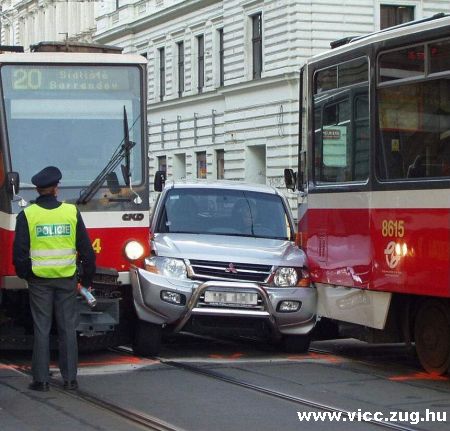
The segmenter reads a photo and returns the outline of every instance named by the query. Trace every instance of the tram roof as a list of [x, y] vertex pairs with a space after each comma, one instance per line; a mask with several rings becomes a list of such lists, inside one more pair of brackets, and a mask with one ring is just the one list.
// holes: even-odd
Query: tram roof
[[342, 54], [369, 45], [403, 36], [411, 35], [415, 33], [447, 27], [450, 29], [450, 15], [446, 14], [437, 14], [437, 15], [421, 20], [414, 21], [402, 24], [397, 26], [371, 33], [366, 35], [356, 36], [347, 43], [332, 49], [330, 49], [314, 56], [307, 60], [307, 64], [313, 63]]
[[63, 52], [48, 52], [14, 53], [7, 52], [0, 54], [0, 64], [19, 63], [32, 63], [53, 64], [57, 63], [64, 64], [64, 63], [71, 64], [75, 63], [80, 64], [147, 64], [147, 60], [142, 56], [135, 54], [120, 54], [98, 53], [75, 53], [71, 52], [67, 53]]

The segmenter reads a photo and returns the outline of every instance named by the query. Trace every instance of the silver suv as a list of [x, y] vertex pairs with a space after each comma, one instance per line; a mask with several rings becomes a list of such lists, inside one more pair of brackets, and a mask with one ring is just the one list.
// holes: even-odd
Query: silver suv
[[133, 348], [136, 354], [153, 355], [159, 352], [162, 327], [172, 332], [183, 330], [200, 333], [250, 335], [265, 336], [282, 343], [288, 351], [304, 352], [309, 348], [310, 334], [316, 322], [316, 290], [311, 286], [304, 252], [296, 246], [293, 219], [286, 199], [273, 187], [221, 181], [212, 183], [167, 183], [155, 207], [151, 222], [151, 256], [145, 259], [145, 268], [132, 267], [131, 274], [134, 300], [138, 318]]

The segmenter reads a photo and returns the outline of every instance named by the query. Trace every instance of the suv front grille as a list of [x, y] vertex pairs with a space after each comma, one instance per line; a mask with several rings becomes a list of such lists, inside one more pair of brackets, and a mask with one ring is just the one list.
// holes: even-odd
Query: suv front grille
[[245, 263], [224, 262], [197, 260], [189, 260], [194, 279], [199, 279], [206, 280], [210, 279], [217, 280], [221, 279], [226, 280], [256, 282], [262, 283], [266, 282], [272, 270], [272, 266], [270, 265], [251, 264]]

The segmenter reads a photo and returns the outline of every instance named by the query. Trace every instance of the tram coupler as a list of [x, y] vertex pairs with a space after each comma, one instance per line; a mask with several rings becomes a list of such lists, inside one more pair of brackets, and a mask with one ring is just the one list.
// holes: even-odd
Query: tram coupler
[[79, 296], [78, 301], [79, 321], [78, 319], [77, 332], [83, 336], [93, 336], [112, 331], [119, 325], [119, 304], [120, 298], [97, 298], [97, 302], [95, 307], [91, 308], [84, 298]]

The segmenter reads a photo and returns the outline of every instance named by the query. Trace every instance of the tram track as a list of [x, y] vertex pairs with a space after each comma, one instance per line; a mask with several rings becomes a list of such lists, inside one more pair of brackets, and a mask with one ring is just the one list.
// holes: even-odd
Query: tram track
[[[335, 413], [345, 416], [348, 422], [352, 422], [351, 417], [352, 412], [338, 407], [292, 395], [268, 388], [241, 380], [216, 371], [208, 370], [203, 367], [196, 366], [189, 363], [164, 359], [157, 357], [144, 356], [145, 358], [158, 360], [161, 364], [188, 372], [197, 374], [202, 376], [221, 381], [281, 400], [287, 401], [299, 405], [326, 412]], [[386, 421], [374, 419], [362, 419], [361, 422], [373, 425], [378, 427], [400, 431], [421, 431], [421, 429]], [[110, 350], [120, 353], [133, 355], [131, 349], [124, 347], [117, 347]]]
[[[160, 364], [187, 372], [199, 375], [239, 387], [280, 400], [286, 401], [297, 405], [324, 412], [338, 413], [347, 419], [347, 422], [357, 422], [366, 423], [377, 427], [401, 431], [422, 431], [423, 429], [397, 423], [374, 419], [350, 419], [352, 412], [339, 407], [285, 393], [256, 384], [250, 383], [214, 370], [207, 369], [203, 366], [194, 365], [185, 361], [173, 360], [158, 357], [142, 356], [142, 358], [157, 360]], [[184, 431], [183, 429], [165, 422], [144, 412], [126, 408], [114, 403], [109, 402], [93, 393], [84, 390], [68, 391], [62, 389], [60, 382], [55, 379], [50, 379], [52, 389], [125, 419], [147, 430], [166, 431]], [[135, 356], [130, 347], [116, 347], [108, 350], [117, 353], [129, 356]], [[22, 374], [29, 376], [29, 368], [19, 364], [7, 363], [9, 367]], [[336, 355], [336, 352], [311, 347], [310, 352], [326, 355]]]
[[[119, 417], [123, 418], [132, 423], [140, 426], [142, 429], [150, 431], [186, 431], [184, 428], [177, 427], [151, 415], [133, 409], [129, 409], [101, 398], [90, 392], [80, 389], [68, 391], [63, 389], [56, 379], [51, 378], [49, 382], [52, 389], [65, 395], [81, 401]], [[28, 377], [31, 375], [28, 369], [23, 366], [11, 363], [5, 363], [10, 369], [24, 376]]]

